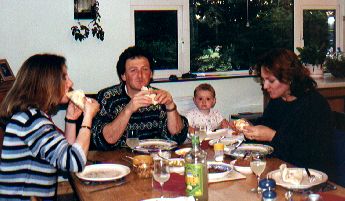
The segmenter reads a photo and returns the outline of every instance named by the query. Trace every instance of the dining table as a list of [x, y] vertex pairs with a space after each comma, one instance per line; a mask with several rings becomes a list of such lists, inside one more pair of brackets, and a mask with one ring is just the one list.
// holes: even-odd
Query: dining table
[[[71, 185], [78, 199], [82, 201], [90, 201], [94, 200], [101, 201], [137, 201], [161, 197], [160, 189], [155, 186], [153, 178], [141, 178], [133, 171], [132, 162], [129, 158], [144, 153], [133, 152], [128, 148], [120, 148], [112, 151], [89, 151], [87, 156], [88, 164], [121, 164], [129, 167], [131, 171], [128, 175], [121, 179], [121, 183], [113, 182], [94, 183], [86, 182], [79, 178], [76, 173], [71, 173], [69, 179]], [[242, 174], [246, 177], [228, 181], [217, 182], [208, 184], [208, 193], [209, 201], [220, 201], [224, 200], [239, 201], [244, 201], [261, 200], [263, 195], [250, 191], [257, 186], [257, 177], [252, 173], [250, 174]], [[345, 188], [335, 184], [331, 181], [327, 181], [327, 185], [337, 188], [324, 192], [314, 192], [319, 194], [324, 198], [323, 201], [332, 200], [332, 201], [341, 200], [345, 200]], [[265, 178], [269, 172], [279, 169], [281, 164], [286, 163], [289, 168], [293, 166], [277, 158], [267, 156], [266, 160], [267, 164], [260, 178]], [[163, 188], [163, 197], [172, 198], [186, 196], [184, 189], [175, 190], [182, 186], [181, 182], [172, 183], [173, 189], [170, 183], [170, 189]], [[293, 201], [302, 201], [307, 200], [309, 191], [292, 191], [292, 195]], [[214, 161], [214, 153], [213, 148], [204, 140], [202, 149], [207, 152], [207, 161]], [[286, 200], [285, 196], [288, 191], [286, 188], [277, 185], [275, 191], [277, 194], [277, 201]], [[225, 154], [224, 163], [229, 164], [234, 158]], [[172, 149], [171, 157], [179, 157]], [[191, 144], [185, 144], [181, 147], [191, 147]], [[170, 181], [174, 178], [171, 176]]]

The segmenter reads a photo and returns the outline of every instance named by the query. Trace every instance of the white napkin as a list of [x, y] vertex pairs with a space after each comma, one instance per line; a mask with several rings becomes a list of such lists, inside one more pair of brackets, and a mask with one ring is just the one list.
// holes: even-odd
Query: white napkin
[[280, 165], [280, 169], [279, 167], [281, 173], [282, 179], [284, 182], [293, 184], [294, 185], [300, 185], [302, 181], [303, 177], [303, 169], [291, 169], [287, 168], [286, 164], [284, 164]]
[[192, 196], [187, 197], [185, 196], [180, 196], [182, 197], [170, 198], [155, 198], [144, 200], [142, 201], [195, 201], [194, 197]]

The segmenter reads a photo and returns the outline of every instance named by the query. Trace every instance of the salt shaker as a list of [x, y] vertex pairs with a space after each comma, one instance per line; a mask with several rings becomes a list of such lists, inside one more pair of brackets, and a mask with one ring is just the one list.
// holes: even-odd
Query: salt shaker
[[224, 144], [222, 143], [218, 143], [214, 144], [214, 149], [215, 155], [214, 153], [215, 161], [220, 162], [222, 162], [224, 158]]
[[277, 196], [276, 192], [270, 189], [266, 190], [262, 193], [262, 201], [275, 201], [277, 200]]

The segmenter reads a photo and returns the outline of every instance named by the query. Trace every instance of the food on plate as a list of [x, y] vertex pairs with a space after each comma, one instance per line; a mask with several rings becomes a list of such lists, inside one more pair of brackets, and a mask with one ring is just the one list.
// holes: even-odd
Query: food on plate
[[297, 185], [301, 184], [303, 177], [303, 169], [291, 169], [287, 168], [286, 164], [283, 164], [279, 167], [281, 175], [283, 181], [289, 183], [296, 185]]
[[185, 163], [184, 160], [176, 160], [173, 159], [169, 160], [169, 166], [172, 167], [183, 167]]
[[250, 166], [250, 160], [241, 158], [238, 158], [235, 162], [234, 166], [235, 164], [235, 166], [248, 167]]
[[223, 169], [219, 169], [214, 167], [209, 167], [208, 169], [208, 173], [220, 173], [225, 172]]
[[237, 119], [239, 120], [235, 120], [234, 123], [233, 121], [234, 125], [238, 131], [243, 132], [245, 126], [249, 126], [250, 125], [248, 121], [244, 119]]
[[159, 144], [149, 144], [147, 145], [140, 145], [140, 149], [141, 148], [149, 150], [162, 150], [167, 149], [167, 145]]
[[179, 149], [175, 151], [176, 154], [182, 156], [184, 156], [191, 151], [191, 148], [181, 148], [183, 149]]
[[[85, 104], [84, 102], [85, 94], [82, 90], [73, 90], [75, 91], [71, 91], [67, 93], [66, 94], [69, 99], [81, 109], [84, 110]], [[86, 99], [87, 101], [91, 101], [87, 98]]]
[[[153, 106], [154, 105], [158, 104], [157, 100], [156, 102], [155, 100], [156, 94], [152, 93], [145, 95], [146, 96], [150, 97], [152, 101]], [[141, 91], [149, 91], [149, 88], [144, 86], [141, 88]]]
[[102, 170], [92, 171], [86, 172], [83, 176], [83, 177], [88, 178], [95, 178], [93, 179], [102, 178], [113, 178], [118, 176], [122, 173], [121, 172], [115, 171], [113, 169], [110, 169], [106, 170]]
[[231, 167], [225, 164], [219, 163], [214, 163], [210, 162], [212, 163], [208, 163], [207, 168], [208, 166], [208, 173], [212, 175], [216, 174], [219, 175], [219, 173], [225, 173], [229, 171], [231, 171]]

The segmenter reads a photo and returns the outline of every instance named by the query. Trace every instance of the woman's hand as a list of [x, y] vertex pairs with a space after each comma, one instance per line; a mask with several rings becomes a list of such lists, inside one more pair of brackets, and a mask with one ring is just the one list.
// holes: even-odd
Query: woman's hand
[[100, 106], [98, 102], [94, 99], [90, 98], [87, 98], [87, 100], [85, 102], [84, 116], [88, 116], [92, 118], [96, 115], [99, 110]]
[[76, 105], [71, 101], [70, 100], [66, 111], [66, 118], [72, 120], [77, 120], [82, 113], [83, 111]]
[[244, 129], [243, 134], [244, 132], [245, 137], [251, 140], [264, 141], [268, 141], [268, 142], [272, 141], [272, 140], [276, 133], [276, 131], [268, 127], [262, 125], [259, 125], [255, 126], [245, 126]]

